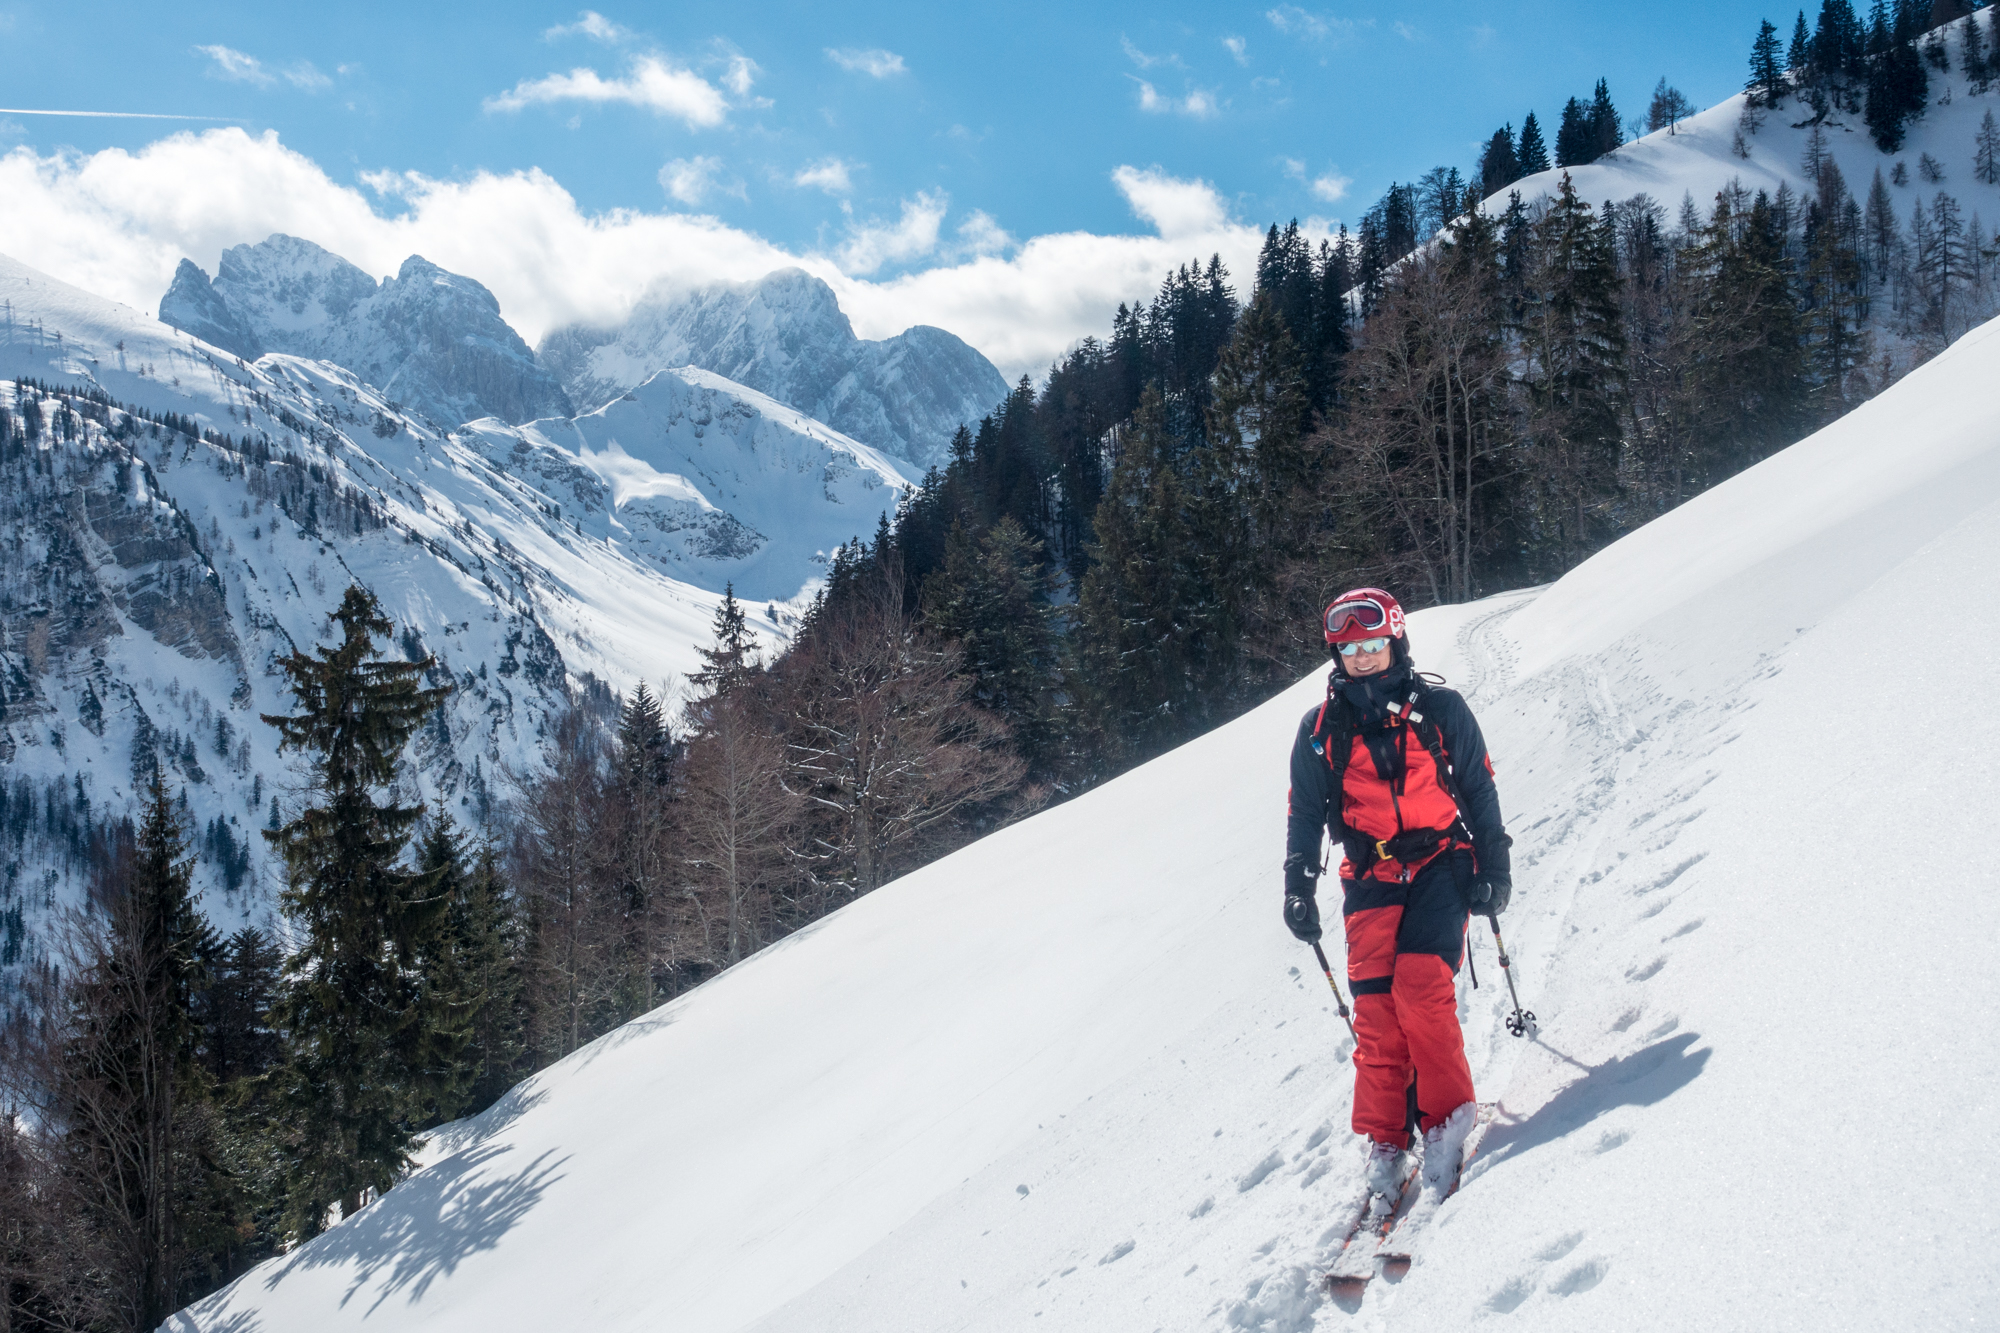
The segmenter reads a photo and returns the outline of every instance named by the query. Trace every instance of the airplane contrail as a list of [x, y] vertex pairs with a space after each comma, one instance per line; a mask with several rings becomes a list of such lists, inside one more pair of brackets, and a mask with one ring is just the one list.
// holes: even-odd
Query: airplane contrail
[[0, 114], [7, 115], [69, 116], [76, 117], [173, 119], [203, 121], [223, 121], [231, 118], [184, 115], [107, 111], [0, 108]]

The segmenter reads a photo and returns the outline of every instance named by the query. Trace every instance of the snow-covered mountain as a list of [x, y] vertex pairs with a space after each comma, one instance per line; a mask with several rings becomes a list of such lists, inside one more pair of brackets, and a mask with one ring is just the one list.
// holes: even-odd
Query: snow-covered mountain
[[441, 1131], [426, 1168], [350, 1220], [175, 1317], [170, 1328], [483, 1332], [496, 1328], [847, 1330], [1456, 1329], [1511, 1315], [1538, 1329], [1973, 1327], [2000, 1293], [1985, 1223], [2000, 1159], [1980, 1146], [1980, 1114], [2000, 1087], [2000, 986], [1979, 943], [2000, 932], [1992, 877], [1938, 821], [2000, 802], [2000, 713], [1978, 702], [2000, 626], [2000, 324], [1987, 324], [1849, 416], [1613, 545], [1552, 586], [1412, 617], [1416, 657], [1467, 692], [1487, 732], [1515, 845], [1516, 903], [1504, 920], [1516, 978], [1541, 1030], [1515, 1041], [1491, 938], [1472, 932], [1482, 989], [1460, 984], [1472, 1070], [1500, 1118], [1408, 1274], [1336, 1303], [1312, 1282], [1360, 1157], [1349, 1132], [1351, 1047], [1311, 958], [1278, 921], [1287, 760], [1298, 717], [1323, 696], [1319, 674], [1210, 736], [897, 881], [528, 1080], [482, 1116]]
[[619, 326], [569, 326], [548, 333], [538, 349], [543, 362], [558, 375], [578, 408], [592, 407], [636, 386], [659, 370], [689, 364], [739, 382], [886, 453], [924, 466], [945, 461], [950, 437], [961, 424], [973, 426], [1003, 400], [1009, 387], [989, 360], [954, 335], [931, 326], [917, 326], [882, 342], [857, 339], [828, 284], [798, 269], [785, 269], [752, 281], [649, 296]]
[[458, 691], [415, 743], [408, 782], [475, 825], [518, 775], [539, 768], [546, 720], [576, 696], [664, 685], [696, 668], [725, 582], [754, 599], [752, 626], [772, 651], [786, 639], [795, 608], [840, 540], [870, 532], [908, 484], [882, 456], [755, 394], [698, 372], [662, 376], [576, 423], [548, 419], [517, 430], [491, 418], [446, 434], [338, 365], [272, 352], [253, 362], [0, 257], [0, 439], [0, 797], [18, 818], [0, 855], [0, 974], [32, 955], [48, 915], [74, 898], [85, 866], [68, 811], [102, 817], [131, 810], [135, 772], [159, 754], [206, 839], [225, 826], [239, 871], [206, 844], [198, 878], [219, 924], [268, 907], [261, 828], [291, 769], [257, 714], [291, 709], [274, 658], [327, 638], [326, 617], [351, 581], [373, 589], [413, 657], [432, 652]]
[[708, 372], [690, 367], [661, 371], [604, 406], [574, 419], [540, 420], [515, 429], [493, 420], [471, 422], [460, 434], [509, 476], [532, 479], [541, 493], [558, 498], [587, 534], [604, 538], [671, 577], [714, 589], [732, 581], [740, 595], [753, 600], [793, 600], [811, 571], [800, 567], [802, 549], [825, 557], [842, 543], [870, 533], [854, 525], [891, 509], [909, 481], [890, 458], [752, 390]]
[[191, 261], [183, 259], [158, 309], [161, 321], [251, 361], [269, 351], [331, 362], [381, 390], [389, 400], [446, 428], [487, 415], [513, 423], [572, 412], [561, 386], [502, 317], [497, 300], [483, 285], [412, 255], [395, 275], [378, 283], [357, 266], [308, 241], [278, 234], [256, 244], [225, 249], [213, 281]]

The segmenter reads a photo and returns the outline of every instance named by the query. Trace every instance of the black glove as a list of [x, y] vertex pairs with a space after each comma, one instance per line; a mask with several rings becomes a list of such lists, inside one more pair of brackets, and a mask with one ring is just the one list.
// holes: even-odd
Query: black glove
[[1322, 936], [1316, 899], [1309, 889], [1305, 894], [1287, 894], [1284, 905], [1284, 917], [1286, 925], [1299, 940], [1310, 943], [1317, 942]]
[[1505, 910], [1511, 900], [1511, 882], [1507, 877], [1490, 874], [1482, 874], [1473, 881], [1466, 893], [1468, 909], [1475, 914], [1486, 915], [1494, 919]]
[[1284, 862], [1285, 892], [1284, 918], [1287, 926], [1300, 941], [1315, 942], [1322, 937], [1315, 894], [1317, 866], [1309, 862], [1303, 853], [1293, 851]]

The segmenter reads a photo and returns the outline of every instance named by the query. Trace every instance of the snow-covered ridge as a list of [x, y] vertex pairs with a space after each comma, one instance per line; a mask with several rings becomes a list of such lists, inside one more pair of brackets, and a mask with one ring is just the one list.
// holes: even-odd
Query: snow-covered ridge
[[492, 420], [469, 423], [461, 434], [499, 467], [516, 477], [534, 476], [542, 493], [559, 498], [585, 531], [679, 579], [709, 588], [733, 581], [738, 593], [752, 600], [791, 600], [802, 593], [801, 550], [824, 563], [841, 543], [868, 533], [855, 525], [893, 507], [912, 483], [893, 459], [765, 396], [703, 370], [684, 366], [659, 372], [602, 407], [571, 420], [542, 420], [514, 429]]
[[945, 460], [950, 436], [961, 424], [974, 426], [1006, 396], [1007, 383], [984, 356], [945, 330], [920, 325], [879, 343], [858, 339], [828, 284], [798, 269], [783, 269], [752, 282], [708, 286], [691, 292], [655, 293], [641, 299], [623, 323], [605, 327], [570, 326], [545, 336], [538, 351], [580, 408], [605, 402], [668, 367], [694, 365], [745, 385], [921, 468]]
[[[0, 516], [0, 762], [7, 782], [86, 796], [97, 818], [131, 809], [137, 752], [158, 750], [204, 838], [219, 820], [247, 863], [247, 879], [206, 856], [197, 872], [211, 915], [224, 925], [269, 910], [262, 828], [291, 768], [256, 715], [290, 711], [274, 658], [327, 638], [326, 617], [351, 581], [370, 587], [399, 629], [401, 651], [434, 654], [457, 692], [416, 741], [408, 780], [424, 798], [476, 825], [519, 775], [539, 770], [547, 720], [579, 690], [665, 687], [697, 667], [725, 583], [754, 598], [751, 627], [775, 651], [837, 542], [871, 531], [908, 483], [883, 456], [763, 397], [698, 371], [667, 375], [576, 423], [549, 419], [521, 431], [490, 418], [448, 434], [336, 364], [275, 352], [253, 362], [0, 257], [0, 399], [18, 431], [31, 403], [43, 422], [34, 453], [12, 460]], [[0, 971], [33, 957], [48, 916], [79, 891], [82, 865], [55, 840], [13, 845], [0, 865]], [[21, 380], [100, 394], [159, 420], [80, 398], [77, 411]]]
[[1513, 1314], [1545, 1329], [1977, 1326], [1997, 1293], [1978, 1212], [2000, 1183], [1992, 1153], [1954, 1154], [1948, 1184], [1912, 1205], [1912, 1151], [1959, 1141], [2000, 1082], [2000, 1053], [1978, 1036], [2000, 1020], [2000, 987], [1974, 941], [2000, 932], [2000, 902], [1938, 817], [2000, 802], [2000, 713], [1962, 702], [1988, 678], [2000, 608], [2000, 435], [1988, 386], [2000, 379], [2000, 325], [1987, 325], [1842, 420], [1609, 548], [1551, 588], [1413, 616], [1416, 657], [1467, 692], [1489, 736], [1515, 847], [1516, 896], [1504, 923], [1523, 997], [1543, 1020], [1535, 1041], [1508, 1038], [1491, 940], [1473, 930], [1483, 989], [1460, 991], [1474, 1077], [1501, 1117], [1409, 1275], [1340, 1306], [1314, 1287], [1332, 1213], [1359, 1161], [1348, 1133], [1351, 1049], [1311, 959], [1278, 922], [1286, 756], [1299, 716], [1323, 695], [1318, 674], [1224, 729], [898, 881], [536, 1076], [447, 1137], [432, 1164], [355, 1218], [176, 1317], [174, 1330], [559, 1327], [584, 1310], [600, 1330], [873, 1330], [1458, 1328]]
[[394, 277], [378, 282], [353, 264], [308, 241], [280, 234], [256, 244], [225, 249], [214, 282], [189, 260], [183, 260], [159, 308], [160, 320], [251, 361], [269, 351], [331, 361], [380, 389], [387, 398], [448, 428], [470, 418], [491, 416], [514, 422], [571, 412], [564, 391], [502, 317], [498, 302], [483, 285], [412, 255]]

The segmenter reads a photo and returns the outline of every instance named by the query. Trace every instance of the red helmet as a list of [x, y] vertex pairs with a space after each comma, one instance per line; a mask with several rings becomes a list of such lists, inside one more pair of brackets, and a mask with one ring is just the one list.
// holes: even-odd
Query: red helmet
[[1323, 619], [1326, 643], [1330, 646], [1378, 637], [1400, 640], [1405, 637], [1404, 613], [1398, 602], [1387, 592], [1376, 588], [1359, 588], [1343, 594], [1326, 608]]

